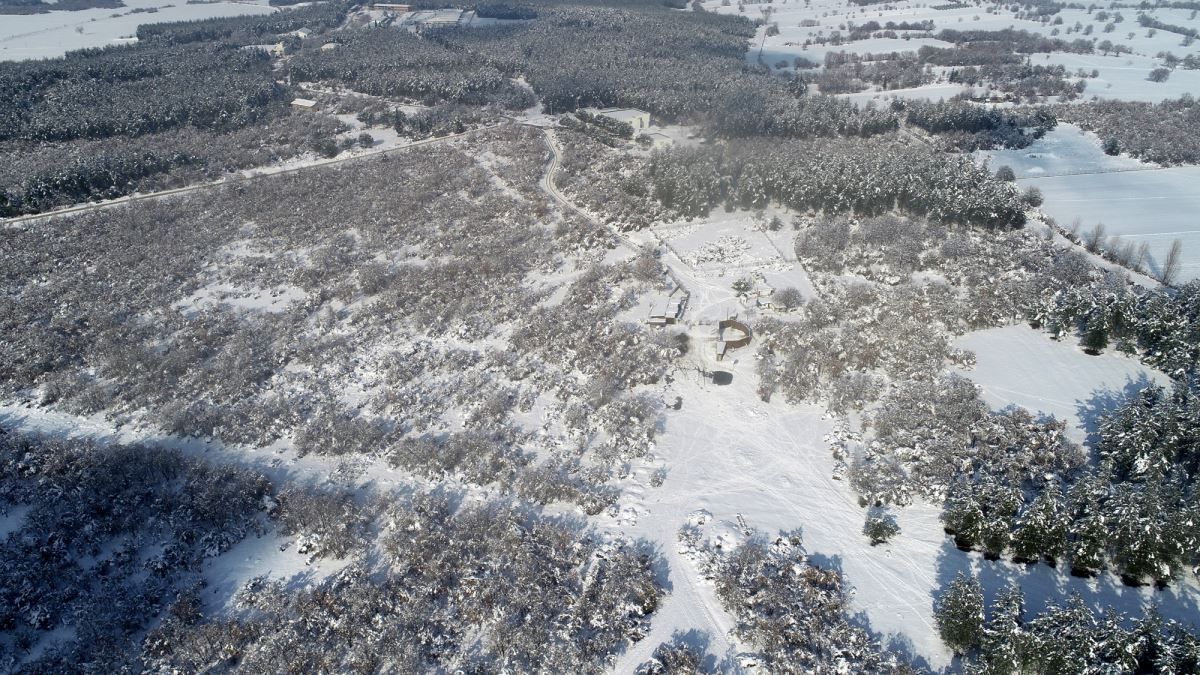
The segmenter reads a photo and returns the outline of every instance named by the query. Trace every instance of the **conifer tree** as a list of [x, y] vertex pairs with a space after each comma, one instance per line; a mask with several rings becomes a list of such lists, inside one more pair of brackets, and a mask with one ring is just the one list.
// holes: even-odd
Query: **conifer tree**
[[981, 489], [983, 519], [979, 528], [980, 542], [986, 556], [995, 560], [1007, 549], [1012, 538], [1015, 518], [1022, 502], [1022, 496], [1019, 488], [1005, 483], [990, 475], [983, 482]]
[[1065, 503], [1060, 486], [1057, 480], [1048, 481], [1032, 502], [1022, 512], [1018, 520], [1016, 533], [1012, 544], [1014, 561], [1023, 562], [1035, 562], [1041, 557], [1053, 565], [1062, 557], [1065, 550], [1069, 522]]
[[1090, 673], [1096, 664], [1096, 619], [1078, 595], [1072, 595], [1065, 605], [1050, 608], [1031, 622], [1028, 628], [1030, 636], [1025, 652], [1029, 661], [1028, 672], [1043, 673]]
[[941, 518], [947, 531], [955, 536], [956, 546], [967, 551], [972, 548], [979, 542], [984, 515], [976, 495], [975, 484], [968, 476], [960, 476], [951, 485], [946, 498]]
[[939, 631], [945, 643], [958, 654], [967, 654], [979, 646], [983, 637], [984, 617], [984, 603], [982, 589], [978, 581], [974, 576], [960, 572], [944, 593], [938, 598], [935, 608], [935, 620]]
[[1105, 496], [1105, 483], [1094, 473], [1090, 473], [1071, 487], [1067, 496], [1072, 520], [1069, 530], [1069, 552], [1072, 574], [1083, 576], [1091, 576], [1104, 567], [1105, 553], [1110, 532], [1103, 508]]
[[1001, 592], [993, 604], [991, 614], [984, 628], [981, 646], [982, 650], [982, 672], [992, 675], [1009, 675], [1023, 671], [1025, 633], [1024, 624], [1024, 596], [1018, 584], [1010, 583]]
[[1107, 347], [1109, 339], [1109, 330], [1108, 321], [1103, 310], [1097, 309], [1092, 312], [1087, 319], [1083, 340], [1083, 346], [1086, 352], [1097, 356]]

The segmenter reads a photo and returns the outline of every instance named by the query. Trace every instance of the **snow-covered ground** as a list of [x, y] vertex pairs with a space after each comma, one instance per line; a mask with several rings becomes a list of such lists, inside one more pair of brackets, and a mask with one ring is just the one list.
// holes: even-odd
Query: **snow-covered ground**
[[1084, 131], [1072, 124], [1060, 123], [1057, 127], [1026, 148], [982, 151], [975, 154], [978, 158], [987, 160], [992, 169], [1005, 165], [1011, 167], [1018, 179], [1075, 174], [1153, 169], [1158, 167], [1127, 156], [1110, 156], [1103, 152], [1100, 139], [1093, 133]]
[[1163, 261], [1174, 240], [1179, 239], [1183, 245], [1179, 280], [1200, 279], [1200, 225], [1195, 217], [1200, 210], [1200, 167], [1189, 166], [1146, 171], [1048, 177], [1022, 180], [1021, 185], [1034, 185], [1043, 192], [1046, 200], [1041, 209], [1066, 226], [1080, 218], [1085, 232], [1098, 223], [1104, 223], [1109, 236], [1120, 234], [1122, 238], [1148, 242], [1156, 266]]
[[[1166, 83], [1149, 82], [1146, 75], [1161, 63], [1158, 54], [1169, 51], [1179, 57], [1196, 52], [1197, 45], [1183, 46], [1181, 35], [1161, 30], [1151, 31], [1137, 24], [1138, 9], [1109, 10], [1109, 17], [1099, 20], [1098, 13], [1079, 8], [1064, 8], [1044, 23], [1033, 18], [1017, 18], [1009, 8], [993, 10], [990, 5], [940, 9], [933, 8], [950, 3], [926, 3], [913, 0], [859, 7], [837, 0], [820, 0], [749, 4], [728, 4], [710, 0], [704, 3], [705, 10], [729, 14], [739, 14], [755, 20], [766, 18], [780, 29], [777, 35], [767, 36], [761, 27], [745, 57], [751, 62], [761, 62], [775, 69], [781, 61], [790, 69], [793, 58], [800, 57], [823, 65], [827, 53], [882, 54], [893, 52], [915, 52], [922, 46], [948, 47], [952, 45], [917, 31], [897, 31], [897, 37], [875, 37], [836, 44], [828, 40], [836, 32], [844, 39], [850, 34], [851, 24], [933, 21], [933, 36], [943, 30], [999, 30], [1010, 28], [1070, 41], [1080, 39], [1111, 42], [1132, 51], [1122, 55], [1053, 53], [1031, 55], [1031, 62], [1039, 65], [1062, 64], [1070, 72], [1099, 70], [1099, 78], [1088, 78], [1084, 98], [1150, 101], [1155, 102], [1189, 93], [1200, 94], [1200, 70], [1175, 69]], [[1163, 23], [1195, 27], [1190, 10], [1158, 8], [1148, 13]], [[899, 97], [936, 99], [954, 94], [944, 86], [903, 90]], [[875, 96], [871, 91], [851, 96], [857, 103]], [[1114, 22], [1115, 14], [1122, 13], [1122, 21]], [[1111, 21], [1114, 30], [1103, 32]]]
[[1095, 134], [1081, 132], [1076, 126], [1063, 124], [1025, 149], [991, 151], [979, 154], [994, 168], [1004, 165], [1012, 167], [1022, 187], [1033, 186], [1041, 190], [1045, 198], [1042, 210], [1067, 228], [1078, 219], [1081, 232], [1087, 232], [1099, 223], [1105, 224], [1107, 235], [1149, 244], [1152, 257], [1151, 270], [1157, 270], [1175, 239], [1182, 240], [1183, 252], [1179, 278], [1183, 280], [1200, 278], [1200, 225], [1194, 217], [1200, 210], [1200, 167], [1190, 166], [1163, 168], [1128, 157], [1112, 157], [1105, 155]]
[[984, 400], [996, 409], [1014, 405], [1068, 422], [1068, 435], [1078, 442], [1084, 442], [1087, 433], [1094, 431], [1097, 417], [1123, 401], [1125, 397], [1152, 383], [1168, 384], [1169, 378], [1132, 358], [1111, 350], [1097, 356], [1086, 355], [1074, 340], [1054, 341], [1047, 334], [1024, 325], [1015, 325], [972, 333], [958, 340], [955, 346], [973, 351], [977, 358], [975, 367], [960, 372], [981, 386]]
[[[762, 402], [755, 393], [753, 346], [733, 352], [721, 363], [712, 359], [703, 333], [694, 328], [691, 367], [663, 391], [666, 400], [682, 397], [682, 409], [668, 413], [667, 431], [655, 449], [655, 461], [668, 470], [664, 484], [656, 489], [647, 484], [651, 466], [633, 475], [614, 514], [602, 519], [602, 527], [656, 542], [669, 565], [670, 593], [654, 617], [650, 635], [625, 654], [615, 670], [627, 673], [674, 633], [697, 629], [708, 634], [707, 649], [719, 662], [745, 649], [727, 634], [733, 623], [714, 596], [714, 584], [698, 572], [694, 556], [678, 543], [679, 528], [700, 523], [708, 539], [729, 548], [744, 540], [742, 522], [764, 537], [799, 528], [814, 562], [841, 570], [852, 592], [852, 606], [862, 624], [934, 669], [949, 667], [953, 660], [936, 633], [932, 613], [933, 596], [960, 571], [973, 569], [991, 598], [1009, 581], [1020, 580], [1032, 614], [1076, 591], [1097, 612], [1108, 608], [1139, 615], [1156, 602], [1165, 616], [1191, 621], [1200, 613], [1200, 592], [1190, 582], [1161, 591], [1125, 587], [1113, 574], [1086, 581], [1045, 565], [1025, 566], [960, 552], [942, 530], [937, 505], [917, 504], [896, 510], [902, 533], [889, 543], [873, 548], [861, 533], [865, 513], [848, 484], [832, 478], [835, 462], [824, 438], [838, 424], [818, 407]], [[1097, 412], [1114, 404], [1131, 388], [1167, 378], [1122, 355], [1087, 356], [1072, 344], [1056, 342], [1022, 325], [968, 334], [957, 345], [976, 351], [979, 363], [965, 374], [983, 386], [985, 400], [994, 406], [1020, 405], [1070, 421], [1072, 437], [1079, 441]], [[732, 383], [718, 386], [700, 372], [718, 369], [732, 373]]]
[[682, 396], [682, 409], [668, 415], [667, 432], [654, 452], [668, 470], [662, 487], [627, 485], [619, 507], [626, 517], [613, 519], [611, 528], [656, 542], [669, 563], [671, 591], [653, 620], [651, 634], [627, 653], [615, 671], [628, 672], [674, 632], [695, 629], [709, 633], [709, 649], [719, 660], [743, 650], [726, 635], [733, 623], [714, 596], [713, 584], [699, 576], [694, 561], [679, 548], [677, 531], [697, 514], [711, 519], [707, 530], [732, 546], [742, 540], [739, 519], [765, 537], [800, 528], [808, 551], [818, 563], [842, 569], [854, 591], [853, 605], [877, 633], [896, 636], [914, 652], [941, 666], [949, 660], [932, 625], [931, 594], [938, 585], [935, 562], [944, 540], [934, 507], [916, 506], [899, 514], [905, 536], [895, 544], [872, 548], [860, 532], [865, 514], [849, 486], [832, 478], [835, 461], [823, 438], [836, 424], [817, 406], [793, 406], [780, 401], [764, 404], [755, 394], [753, 346], [735, 351], [719, 363], [708, 357], [712, 344], [694, 342], [695, 366], [732, 372], [733, 381], [719, 386], [696, 371], [684, 372], [665, 392], [667, 399]]
[[[72, 50], [107, 46], [126, 42], [135, 35], [137, 26], [141, 24], [272, 13], [276, 9], [268, 6], [266, 0], [250, 0], [189, 4], [184, 0], [125, 0], [126, 7], [104, 9], [100, 8], [77, 11], [54, 11], [42, 14], [0, 16], [0, 61], [58, 57]], [[136, 9], [148, 10], [154, 8], [153, 12], [131, 12]]]

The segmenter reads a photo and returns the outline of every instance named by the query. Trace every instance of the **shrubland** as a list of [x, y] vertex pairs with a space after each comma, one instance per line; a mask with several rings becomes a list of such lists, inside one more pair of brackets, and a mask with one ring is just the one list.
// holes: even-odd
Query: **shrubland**
[[[597, 267], [580, 247], [609, 240], [602, 229], [555, 213], [537, 186], [547, 157], [538, 132], [509, 126], [466, 140], [387, 158], [225, 185], [203, 194], [73, 216], [64, 221], [9, 230], [4, 256], [6, 294], [0, 308], [7, 335], [2, 379], [10, 396], [31, 397], [65, 411], [133, 419], [185, 436], [215, 437], [228, 443], [262, 445], [289, 438], [299, 453], [381, 456], [418, 475], [500, 486], [542, 500], [569, 499], [596, 513], [615, 498], [598, 484], [652, 447], [662, 406], [638, 393], [637, 387], [659, 380], [679, 351], [678, 346], [618, 317], [660, 278], [638, 279], [630, 262]], [[548, 434], [534, 435], [517, 421], [539, 403]], [[569, 289], [564, 301], [550, 304], [546, 275], [565, 276]]]

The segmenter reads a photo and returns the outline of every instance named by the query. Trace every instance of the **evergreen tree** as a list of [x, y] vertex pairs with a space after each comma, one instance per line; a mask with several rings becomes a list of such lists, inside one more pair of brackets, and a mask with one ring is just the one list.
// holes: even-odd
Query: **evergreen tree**
[[868, 512], [862, 533], [867, 536], [873, 546], [886, 542], [894, 536], [899, 533], [900, 529], [894, 517], [882, 508], [872, 508]]
[[975, 485], [968, 476], [960, 476], [951, 485], [944, 504], [941, 518], [947, 532], [954, 535], [956, 544], [960, 549], [969, 550], [979, 542], [984, 515], [976, 495]]
[[[1083, 576], [1091, 576], [1104, 567], [1105, 553], [1109, 536], [1109, 525], [1106, 521], [1103, 505], [1106, 491], [1105, 484], [1095, 473], [1089, 473], [1071, 487], [1067, 496], [1072, 520], [1069, 530], [1069, 550], [1072, 573]], [[1106, 475], [1110, 472], [1103, 471]]]
[[1060, 486], [1056, 479], [1047, 482], [1032, 502], [1022, 512], [1018, 520], [1017, 529], [1013, 542], [1013, 552], [1014, 562], [1036, 562], [1040, 556], [1051, 564], [1055, 564], [1063, 555], [1065, 551], [1069, 521], [1067, 510]]
[[1176, 559], [1168, 540], [1171, 533], [1171, 524], [1181, 504], [1168, 502], [1163, 491], [1172, 492], [1163, 484], [1165, 477], [1155, 470], [1141, 481], [1120, 483], [1116, 486], [1111, 500], [1107, 505], [1112, 525], [1112, 544], [1115, 562], [1127, 582], [1136, 584], [1148, 577], [1163, 584], [1172, 576]]
[[1011, 541], [1016, 515], [1022, 503], [1022, 496], [1019, 488], [1000, 480], [989, 474], [983, 481], [980, 488], [983, 517], [979, 530], [980, 542], [986, 556], [996, 560], [1008, 547]]
[[1026, 643], [1025, 654], [1029, 672], [1050, 674], [1095, 672], [1096, 658], [1096, 623], [1091, 611], [1084, 604], [1078, 595], [1072, 595], [1066, 605], [1052, 607], [1031, 622], [1028, 628], [1030, 638]]
[[1003, 589], [993, 605], [991, 615], [984, 628], [981, 647], [982, 655], [982, 672], [991, 675], [1007, 675], [1022, 672], [1024, 663], [1024, 644], [1025, 640], [1024, 619], [1024, 596], [1018, 584], [1012, 582]]
[[982, 589], [977, 579], [973, 576], [960, 572], [944, 593], [938, 598], [935, 608], [935, 620], [940, 634], [944, 642], [958, 654], [966, 654], [978, 647], [983, 637], [984, 619], [984, 603]]
[[1089, 315], [1085, 328], [1083, 346], [1086, 352], [1093, 355], [1098, 355], [1108, 346], [1109, 336], [1109, 327], [1107, 318], [1102, 310], [1096, 310]]

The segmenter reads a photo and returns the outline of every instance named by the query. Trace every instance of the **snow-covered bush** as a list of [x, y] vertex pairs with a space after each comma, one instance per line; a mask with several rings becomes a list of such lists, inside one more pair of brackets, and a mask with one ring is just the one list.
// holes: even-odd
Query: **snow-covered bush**
[[663, 592], [652, 575], [654, 559], [635, 541], [601, 545], [592, 536], [555, 520], [526, 515], [516, 506], [487, 503], [455, 510], [444, 495], [417, 493], [409, 504], [394, 503], [380, 515], [384, 529], [378, 567], [361, 560], [310, 588], [294, 588], [277, 581], [254, 579], [239, 595], [243, 613], [190, 621], [172, 615], [146, 638], [146, 662], [153, 669], [197, 670], [218, 663], [235, 663], [240, 670], [350, 671], [505, 670], [525, 673], [550, 669], [593, 673], [610, 665], [612, 656], [640, 637]]
[[737, 635], [761, 653], [763, 665], [772, 672], [793, 673], [892, 673], [907, 672], [908, 666], [901, 658], [884, 650], [868, 631], [849, 621], [843, 580], [837, 571], [824, 569], [808, 562], [799, 534], [782, 535], [771, 542], [752, 538], [721, 558], [716, 592], [726, 608], [737, 620]]
[[894, 517], [882, 509], [873, 509], [868, 511], [862, 534], [866, 535], [873, 546], [885, 543], [900, 532], [900, 528]]

